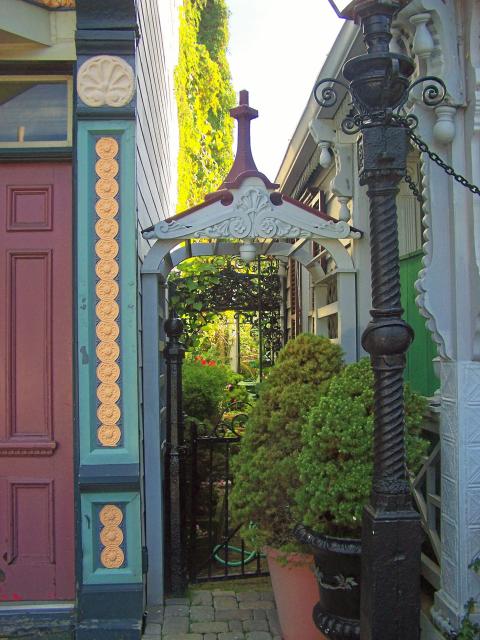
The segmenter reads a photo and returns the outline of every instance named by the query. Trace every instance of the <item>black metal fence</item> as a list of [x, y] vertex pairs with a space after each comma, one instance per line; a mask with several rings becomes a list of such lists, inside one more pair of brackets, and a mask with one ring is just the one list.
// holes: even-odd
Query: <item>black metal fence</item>
[[266, 561], [262, 554], [246, 548], [244, 540], [240, 536], [241, 523], [232, 523], [229, 500], [233, 482], [231, 470], [231, 462], [238, 450], [247, 416], [244, 404], [234, 403], [227, 408], [218, 424], [212, 427], [188, 418], [186, 422], [189, 456], [188, 492], [189, 496], [188, 521], [188, 565], [190, 582], [196, 582], [253, 577], [268, 574]]

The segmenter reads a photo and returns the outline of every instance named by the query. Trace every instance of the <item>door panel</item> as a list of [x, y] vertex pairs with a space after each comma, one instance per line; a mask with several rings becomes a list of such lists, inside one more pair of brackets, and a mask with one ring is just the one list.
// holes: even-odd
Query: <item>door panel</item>
[[70, 599], [74, 597], [73, 431], [72, 342], [72, 224], [71, 165], [66, 163], [36, 164], [0, 164], [0, 298], [3, 302], [0, 313], [0, 521], [0, 600], [35, 600]]

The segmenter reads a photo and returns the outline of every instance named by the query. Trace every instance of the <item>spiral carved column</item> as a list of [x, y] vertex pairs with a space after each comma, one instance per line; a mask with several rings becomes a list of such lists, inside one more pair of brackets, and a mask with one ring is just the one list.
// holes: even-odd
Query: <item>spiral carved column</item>
[[408, 491], [404, 439], [405, 423], [403, 393], [403, 372], [405, 365], [405, 353], [413, 338], [413, 331], [401, 318], [399, 258], [396, 200], [399, 178], [394, 173], [389, 176], [373, 176], [368, 179], [370, 208], [372, 283], [372, 320], [368, 326], [363, 337], [364, 348], [371, 354], [375, 380], [374, 488], [373, 499], [377, 505], [381, 495], [384, 503], [390, 499], [385, 496], [400, 495], [408, 496]]
[[405, 354], [413, 338], [413, 331], [401, 316], [399, 258], [396, 198], [398, 191], [398, 184], [405, 170], [407, 150], [406, 134], [402, 128], [382, 124], [363, 130], [359, 148], [361, 165], [360, 182], [367, 185], [370, 204], [371, 256], [372, 274], [372, 317], [362, 337], [362, 345], [370, 355], [375, 379], [374, 402], [374, 475], [370, 503], [365, 509], [362, 526], [362, 561], [361, 640], [419, 640], [420, 585], [419, 581], [421, 533], [419, 517], [412, 505], [406, 466], [403, 374], [406, 362]]

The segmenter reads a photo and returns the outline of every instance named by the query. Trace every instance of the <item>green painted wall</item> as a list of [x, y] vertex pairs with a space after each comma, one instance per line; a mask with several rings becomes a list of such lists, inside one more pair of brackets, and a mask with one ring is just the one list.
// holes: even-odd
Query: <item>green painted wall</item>
[[415, 338], [407, 355], [407, 366], [405, 372], [405, 379], [415, 391], [426, 396], [431, 396], [439, 388], [439, 382], [434, 373], [432, 359], [438, 355], [430, 333], [426, 327], [425, 320], [420, 314], [415, 302], [415, 298], [418, 294], [414, 286], [421, 268], [422, 252], [417, 252], [400, 258], [401, 299], [404, 310], [404, 319], [414, 328]]

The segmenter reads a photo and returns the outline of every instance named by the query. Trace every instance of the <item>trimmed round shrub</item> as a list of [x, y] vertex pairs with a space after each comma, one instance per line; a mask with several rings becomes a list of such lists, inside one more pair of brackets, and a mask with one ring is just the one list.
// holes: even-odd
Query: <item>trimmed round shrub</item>
[[321, 394], [325, 393], [332, 376], [340, 371], [342, 364], [342, 350], [326, 338], [302, 333], [284, 347], [270, 371], [267, 380], [260, 385], [259, 397], [251, 412], [238, 454], [232, 462], [234, 481], [230, 502], [235, 520], [244, 524], [242, 533], [249, 544], [259, 548], [266, 544], [287, 550], [292, 542], [291, 533], [294, 523], [291, 505], [299, 484], [297, 458], [301, 448], [301, 427], [306, 415]]
[[[363, 509], [368, 500], [372, 487], [373, 465], [374, 399], [374, 378], [369, 359], [365, 358], [357, 363], [347, 365], [332, 381], [326, 394], [318, 399], [310, 411], [302, 431], [303, 448], [297, 460], [300, 481], [295, 498], [295, 508], [297, 519], [319, 533], [338, 536], [359, 536]], [[407, 464], [411, 472], [418, 470], [423, 461], [428, 444], [419, 434], [427, 400], [405, 387]]]

